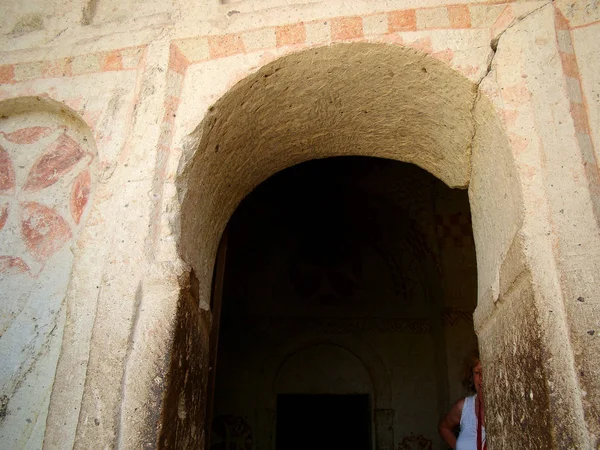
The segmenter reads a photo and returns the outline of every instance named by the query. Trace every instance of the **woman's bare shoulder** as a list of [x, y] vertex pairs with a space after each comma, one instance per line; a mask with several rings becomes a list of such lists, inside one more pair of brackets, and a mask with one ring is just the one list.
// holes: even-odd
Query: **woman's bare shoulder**
[[453, 404], [448, 412], [443, 418], [440, 425], [443, 427], [452, 428], [456, 426], [460, 423], [462, 412], [465, 400], [465, 398], [461, 398]]
[[463, 409], [466, 398], [464, 397], [463, 397], [459, 399], [452, 405], [451, 410], [457, 411], [460, 413], [462, 413], [462, 409]]

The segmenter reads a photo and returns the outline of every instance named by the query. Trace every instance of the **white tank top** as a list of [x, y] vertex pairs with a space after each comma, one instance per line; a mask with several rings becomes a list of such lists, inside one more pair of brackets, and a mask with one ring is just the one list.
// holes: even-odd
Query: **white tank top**
[[[456, 450], [477, 450], [477, 418], [475, 408], [476, 395], [470, 397], [466, 397], [463, 406], [460, 423], [460, 431], [456, 445]], [[485, 443], [485, 428], [482, 426], [482, 444]]]

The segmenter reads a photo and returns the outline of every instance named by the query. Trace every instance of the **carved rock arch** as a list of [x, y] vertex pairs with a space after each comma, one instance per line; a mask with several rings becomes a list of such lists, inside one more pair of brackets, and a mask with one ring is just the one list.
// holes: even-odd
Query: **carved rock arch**
[[264, 406], [268, 408], [275, 408], [275, 388], [276, 382], [283, 367], [289, 359], [300, 352], [322, 345], [332, 346], [344, 350], [357, 359], [367, 372], [373, 386], [374, 406], [379, 409], [387, 409], [391, 408], [392, 392], [391, 381], [388, 371], [380, 357], [376, 354], [373, 348], [366, 342], [349, 335], [342, 335], [336, 336], [326, 335], [322, 336], [300, 337], [284, 344], [265, 361], [263, 366], [264, 374], [258, 391], [263, 393], [260, 397], [270, 399], [270, 403]]
[[[187, 141], [189, 160], [179, 180], [181, 191], [185, 193], [181, 208], [181, 236], [179, 248], [183, 259], [192, 265], [200, 279], [211, 274], [218, 239], [235, 208], [250, 191], [272, 174], [306, 160], [345, 155], [377, 156], [416, 164], [438, 177], [451, 187], [467, 187], [470, 179], [470, 157], [475, 125], [471, 112], [476, 98], [477, 86], [438, 60], [409, 48], [380, 44], [355, 43], [305, 50], [278, 59], [239, 82], [212, 107], [203, 122]], [[208, 286], [201, 286], [201, 300], [208, 301]], [[200, 250], [195, 243], [204, 242], [208, 246]]]
[[308, 160], [348, 155], [380, 157], [416, 164], [452, 187], [470, 188], [474, 233], [478, 254], [479, 298], [489, 298], [498, 282], [498, 273], [502, 260], [522, 223], [521, 194], [509, 142], [492, 104], [478, 91], [478, 86], [436, 59], [412, 49], [384, 44], [353, 43], [305, 50], [285, 56], [266, 65], [239, 82], [210, 108], [204, 120], [185, 142], [183, 167], [177, 180], [181, 203], [178, 248], [181, 258], [189, 264], [198, 281], [192, 289], [202, 308], [209, 308], [212, 272], [219, 241], [229, 219], [240, 202], [258, 185], [276, 172]]

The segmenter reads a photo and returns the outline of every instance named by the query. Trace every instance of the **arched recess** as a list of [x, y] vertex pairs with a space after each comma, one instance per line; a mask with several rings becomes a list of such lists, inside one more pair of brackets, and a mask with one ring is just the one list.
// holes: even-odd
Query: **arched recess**
[[[393, 432], [392, 389], [389, 372], [375, 351], [365, 342], [349, 336], [327, 336], [296, 339], [283, 345], [263, 365], [264, 374], [257, 392], [257, 417], [259, 426], [264, 428], [260, 436], [275, 436], [277, 394], [305, 393], [370, 394], [372, 403], [373, 437], [376, 443], [376, 448], [381, 448], [387, 443], [394, 443]], [[330, 374], [324, 364], [306, 365], [304, 358], [319, 357], [323, 358], [325, 354], [325, 360], [337, 362], [331, 366], [335, 374]], [[325, 370], [321, 373], [306, 374], [302, 367], [321, 367]], [[267, 443], [258, 443], [261, 448], [275, 448], [275, 440]], [[331, 392], [332, 380], [326, 380], [334, 375], [337, 391]]]
[[260, 406], [267, 408], [275, 408], [276, 383], [283, 367], [289, 359], [298, 353], [317, 346], [329, 346], [342, 349], [355, 357], [365, 369], [370, 379], [372, 386], [374, 407], [378, 409], [391, 409], [392, 393], [390, 376], [387, 369], [380, 358], [369, 344], [353, 337], [341, 335], [335, 336], [330, 336], [299, 338], [288, 342], [270, 356], [263, 364], [263, 377], [257, 393], [258, 398], [269, 399], [269, 403]]
[[[479, 307], [491, 308], [497, 296], [500, 266], [522, 223], [520, 186], [508, 139], [491, 103], [478, 90], [478, 86], [435, 59], [411, 49], [389, 45], [354, 43], [307, 50], [278, 59], [242, 80], [210, 108], [204, 120], [187, 140], [186, 159], [178, 180], [181, 204], [179, 253], [197, 278], [192, 294], [204, 310], [209, 307], [213, 266], [220, 237], [237, 205], [260, 183], [278, 171], [307, 160], [346, 155], [373, 156], [417, 164], [453, 188], [469, 188], [478, 261]], [[176, 424], [169, 423], [175, 446], [185, 435], [188, 442], [199, 442], [204, 438], [184, 432], [191, 425], [203, 428], [204, 413], [199, 405]], [[181, 390], [190, 374], [171, 373], [171, 384]], [[198, 342], [198, 352], [186, 352], [189, 359], [205, 357], [209, 343]], [[195, 379], [204, 379], [206, 368]], [[169, 390], [166, 397], [179, 395]]]
[[[310, 159], [347, 155], [375, 156], [413, 163], [425, 169], [452, 187], [467, 188], [470, 177], [470, 155], [475, 126], [472, 110], [477, 96], [477, 86], [439, 61], [415, 50], [390, 45], [357, 43], [312, 49], [289, 55], [267, 65], [237, 84], [211, 108], [202, 123], [188, 140], [189, 161], [178, 182], [182, 192], [180, 253], [184, 260], [191, 264], [199, 278], [210, 277], [218, 240], [229, 218], [239, 203], [253, 188], [278, 171]], [[202, 285], [200, 299], [208, 303], [209, 285]], [[200, 241], [207, 245], [206, 250], [198, 251]]]
[[97, 152], [91, 131], [80, 116], [64, 104], [45, 97], [20, 97], [0, 102], [0, 286], [0, 353], [4, 356], [0, 371], [0, 394], [3, 412], [0, 427], [0, 440], [9, 448], [42, 448], [51, 392], [54, 382], [66, 317], [65, 297], [73, 266], [74, 250], [89, 212], [96, 183]]

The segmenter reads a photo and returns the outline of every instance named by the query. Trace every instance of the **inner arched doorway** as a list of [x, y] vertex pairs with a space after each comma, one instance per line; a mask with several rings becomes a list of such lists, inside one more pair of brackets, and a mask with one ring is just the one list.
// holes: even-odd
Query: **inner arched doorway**
[[[336, 156], [374, 156], [412, 163], [428, 171], [450, 187], [468, 187], [477, 254], [478, 302], [475, 319], [485, 370], [493, 420], [488, 423], [490, 439], [525, 448], [547, 448], [558, 442], [585, 442], [584, 420], [566, 327], [567, 321], [560, 297], [555, 295], [545, 270], [554, 270], [551, 243], [540, 236], [537, 222], [528, 222], [525, 231], [520, 176], [516, 170], [510, 143], [490, 101], [480, 93], [477, 86], [438, 61], [412, 50], [394, 46], [356, 43], [307, 50], [278, 59], [239, 82], [210, 109], [200, 126], [187, 140], [184, 167], [178, 180], [181, 199], [179, 249], [181, 258], [190, 266], [190, 282], [183, 284], [176, 338], [173, 353], [183, 371], [173, 366], [166, 405], [163, 420], [170, 425], [161, 438], [163, 442], [204, 441], [205, 402], [208, 373], [209, 341], [211, 282], [218, 245], [229, 218], [242, 199], [265, 179], [281, 170], [308, 160]], [[549, 326], [538, 321], [541, 306], [552, 306], [553, 315]], [[511, 427], [514, 417], [536, 417], [525, 427]], [[561, 358], [547, 358], [548, 353], [560, 354]], [[576, 424], [568, 428], [553, 424]]]
[[227, 225], [227, 254], [216, 365], [216, 378], [210, 448], [286, 449], [295, 448], [392, 448], [412, 442], [442, 448], [436, 425], [452, 401], [467, 394], [460, 385], [461, 360], [477, 346], [471, 318], [476, 304], [476, 262], [466, 190], [452, 190], [419, 167], [394, 161], [361, 157], [341, 157], [305, 162], [273, 175], [244, 199]]

